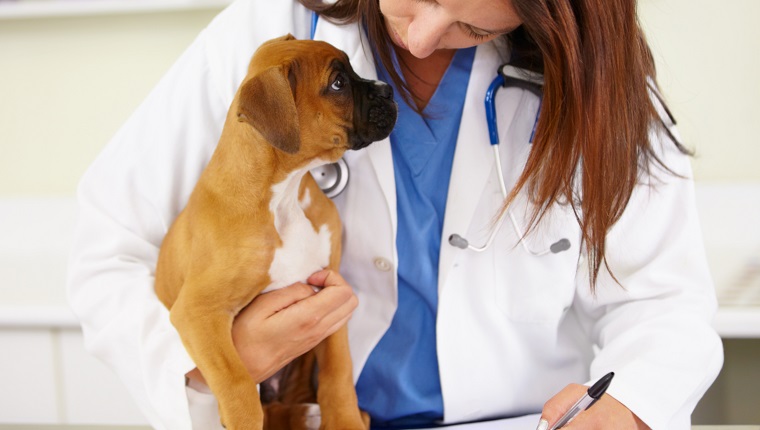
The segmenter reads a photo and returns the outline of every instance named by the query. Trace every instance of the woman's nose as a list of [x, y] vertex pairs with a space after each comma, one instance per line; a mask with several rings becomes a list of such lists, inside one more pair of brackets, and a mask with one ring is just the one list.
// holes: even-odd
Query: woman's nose
[[410, 24], [407, 30], [407, 42], [409, 50], [416, 58], [426, 58], [439, 48], [440, 42], [443, 35], [448, 27], [441, 17], [436, 17], [434, 13], [419, 14]]

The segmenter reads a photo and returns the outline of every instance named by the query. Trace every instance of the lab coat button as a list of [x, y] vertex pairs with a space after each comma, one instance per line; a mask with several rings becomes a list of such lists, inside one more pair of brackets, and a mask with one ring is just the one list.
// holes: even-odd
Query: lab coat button
[[386, 259], [381, 257], [378, 257], [374, 259], [374, 264], [377, 269], [381, 271], [386, 272], [390, 271], [392, 269], [392, 265], [390, 261]]

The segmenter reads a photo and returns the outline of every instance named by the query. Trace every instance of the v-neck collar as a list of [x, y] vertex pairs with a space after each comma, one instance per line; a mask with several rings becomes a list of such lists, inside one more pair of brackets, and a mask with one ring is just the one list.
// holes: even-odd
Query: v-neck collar
[[[423, 111], [423, 115], [419, 114], [400, 97], [398, 89], [394, 87], [396, 100], [399, 106], [398, 120], [391, 137], [394, 154], [402, 157], [414, 175], [419, 175], [440, 143], [455, 145], [460, 120], [468, 83], [476, 48], [459, 49], [455, 54], [433, 95]], [[391, 82], [386, 70], [378, 63], [378, 74], [380, 78]], [[393, 57], [394, 64], [398, 67], [397, 58], [394, 52]]]

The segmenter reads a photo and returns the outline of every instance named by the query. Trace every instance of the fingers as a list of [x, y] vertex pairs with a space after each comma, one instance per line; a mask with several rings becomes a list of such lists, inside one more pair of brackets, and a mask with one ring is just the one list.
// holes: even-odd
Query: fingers
[[[645, 430], [649, 428], [634, 414], [624, 405], [608, 394], [604, 394], [592, 407], [580, 413], [568, 424], [561, 428], [566, 430], [580, 429], [589, 430], [614, 428], [618, 429]], [[548, 430], [588, 391], [586, 386], [575, 384], [570, 384], [545, 403], [537, 430]]]
[[624, 405], [608, 394], [604, 394], [594, 406], [579, 414], [575, 420], [569, 425], [565, 427], [569, 430], [578, 429], [605, 429], [613, 428], [613, 424], [615, 429], [636, 430], [647, 430], [650, 428], [643, 422], [630, 410]]
[[[308, 279], [309, 285], [302, 283], [297, 283], [256, 297], [252, 303], [241, 313], [251, 317], [251, 323], [276, 316], [280, 311], [285, 313], [278, 317], [286, 317], [291, 319], [293, 325], [298, 326], [300, 330], [314, 330], [318, 336], [320, 331], [327, 333], [331, 333], [338, 329], [333, 327], [346, 322], [358, 304], [358, 300], [350, 287], [338, 273], [328, 270], [323, 270], [314, 274]], [[317, 294], [311, 285], [322, 288]]]
[[[325, 269], [310, 277], [308, 281], [311, 285], [304, 283], [297, 283], [256, 297], [251, 304], [238, 314], [233, 325], [233, 341], [251, 376], [258, 381], [265, 379], [296, 357], [313, 348], [320, 342], [346, 324], [357, 305], [358, 301], [351, 288], [339, 274]], [[316, 286], [322, 288], [316, 292], [311, 286]]]
[[325, 337], [333, 332], [349, 319], [352, 313], [358, 304], [358, 300], [349, 286], [326, 283], [331, 288], [325, 288], [312, 297], [294, 304], [284, 312], [290, 317], [296, 318], [302, 321], [303, 325], [302, 329], [325, 333]]
[[[542, 412], [541, 420], [536, 430], [546, 430], [553, 427], [552, 426], [587, 392], [588, 388], [582, 385], [576, 384], [570, 384], [563, 389], [545, 403]], [[566, 426], [562, 428], [568, 428]]]
[[263, 317], [268, 317], [290, 306], [316, 294], [316, 292], [308, 285], [301, 283], [297, 283], [265, 294], [257, 296], [252, 303], [252, 304]]
[[344, 286], [348, 287], [348, 285], [341, 275], [333, 271], [328, 269], [324, 269], [311, 275], [307, 281], [309, 284], [314, 285], [319, 287], [338, 286]]
[[315, 273], [307, 279], [308, 283], [322, 289], [315, 297], [297, 304], [293, 308], [307, 315], [312, 314], [314, 323], [325, 329], [326, 333], [331, 334], [348, 321], [352, 313], [358, 304], [358, 300], [350, 286], [339, 273], [327, 269]]

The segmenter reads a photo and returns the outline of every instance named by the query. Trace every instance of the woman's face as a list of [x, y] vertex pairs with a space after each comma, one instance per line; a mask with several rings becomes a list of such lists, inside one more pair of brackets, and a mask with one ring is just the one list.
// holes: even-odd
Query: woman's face
[[395, 45], [412, 53], [415, 57], [425, 58], [438, 49], [453, 49], [469, 47], [491, 40], [518, 27], [522, 22], [511, 5], [511, 0], [379, 0], [379, 6], [384, 19], [389, 36]]

